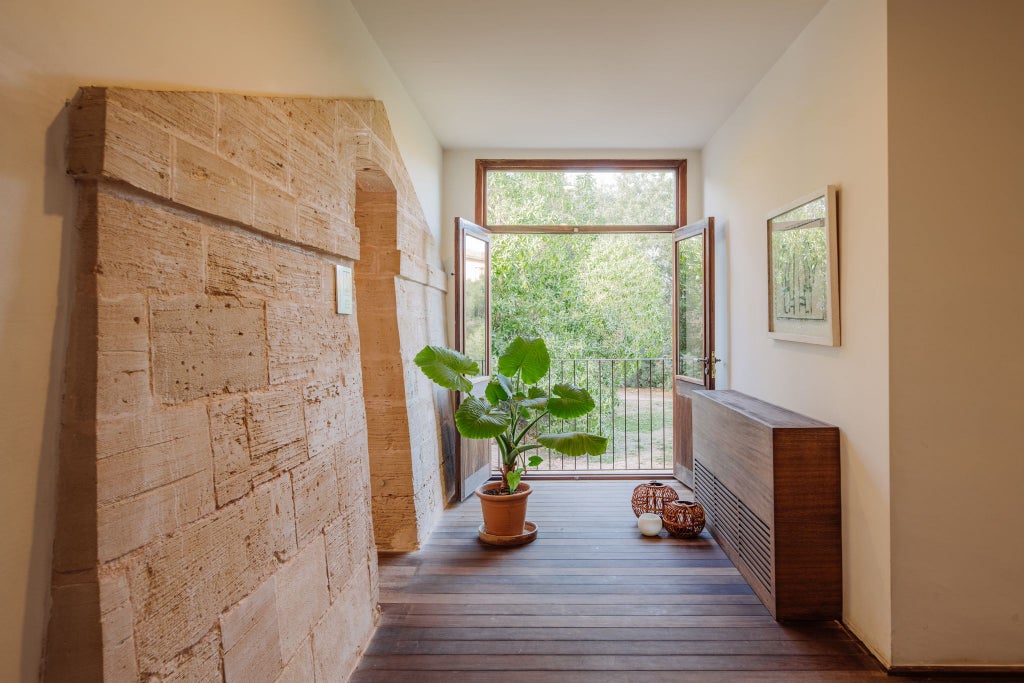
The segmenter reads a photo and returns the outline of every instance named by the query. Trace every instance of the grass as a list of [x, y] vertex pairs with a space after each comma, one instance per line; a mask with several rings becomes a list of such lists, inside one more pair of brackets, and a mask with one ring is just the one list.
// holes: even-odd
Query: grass
[[[614, 392], [601, 392], [601, 402], [595, 410], [583, 419], [562, 421], [556, 419], [549, 425], [542, 425], [542, 431], [589, 431], [609, 437], [608, 452], [602, 456], [586, 456], [575, 458], [544, 449], [537, 452], [545, 459], [536, 471], [578, 471], [672, 469], [672, 401], [670, 391], [659, 388], [633, 388], [617, 387]], [[492, 447], [492, 461], [497, 468], [497, 448]]]

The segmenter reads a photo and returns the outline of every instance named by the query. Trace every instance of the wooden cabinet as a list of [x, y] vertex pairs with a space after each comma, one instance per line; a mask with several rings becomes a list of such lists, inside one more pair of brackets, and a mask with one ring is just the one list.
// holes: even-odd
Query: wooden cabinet
[[696, 391], [693, 400], [695, 498], [705, 507], [710, 531], [776, 620], [839, 619], [842, 615], [842, 582], [839, 429], [734, 391]]

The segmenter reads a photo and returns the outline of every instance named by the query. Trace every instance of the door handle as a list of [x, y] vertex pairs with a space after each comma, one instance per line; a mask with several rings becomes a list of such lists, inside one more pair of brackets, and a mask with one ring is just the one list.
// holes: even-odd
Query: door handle
[[717, 357], [712, 353], [710, 360], [710, 378], [715, 380], [716, 376], [716, 371], [715, 366], [723, 360]]
[[715, 378], [715, 365], [721, 362], [723, 359], [716, 357], [713, 353], [710, 358], [706, 357], [696, 358], [695, 360], [701, 363], [704, 367], [706, 373], [710, 373], [711, 378]]

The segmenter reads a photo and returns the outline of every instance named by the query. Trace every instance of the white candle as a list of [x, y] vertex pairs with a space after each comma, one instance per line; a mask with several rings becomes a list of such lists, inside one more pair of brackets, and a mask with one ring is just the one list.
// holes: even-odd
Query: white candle
[[654, 513], [642, 513], [638, 519], [638, 525], [639, 529], [644, 536], [654, 537], [659, 535], [662, 529], [663, 524], [660, 516]]

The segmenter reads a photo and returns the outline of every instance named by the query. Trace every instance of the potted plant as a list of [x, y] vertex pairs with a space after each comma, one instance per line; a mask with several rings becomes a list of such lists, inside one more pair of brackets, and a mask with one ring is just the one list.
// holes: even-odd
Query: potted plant
[[499, 357], [497, 371], [487, 384], [482, 396], [471, 395], [473, 385], [469, 378], [479, 375], [479, 364], [459, 352], [440, 346], [425, 346], [413, 360], [427, 377], [442, 387], [461, 392], [463, 396], [455, 415], [457, 430], [465, 437], [475, 439], [495, 439], [500, 453], [501, 481], [485, 483], [476, 490], [483, 511], [485, 532], [494, 536], [511, 537], [524, 535], [526, 500], [531, 491], [529, 485], [521, 481], [528, 467], [535, 467], [543, 461], [542, 457], [532, 452], [544, 447], [569, 456], [600, 455], [606, 451], [608, 438], [587, 432], [538, 433], [537, 424], [547, 416], [565, 420], [582, 417], [594, 409], [595, 402], [587, 390], [569, 383], [554, 384], [548, 391], [540, 385], [550, 369], [550, 358], [544, 339], [516, 337]]

